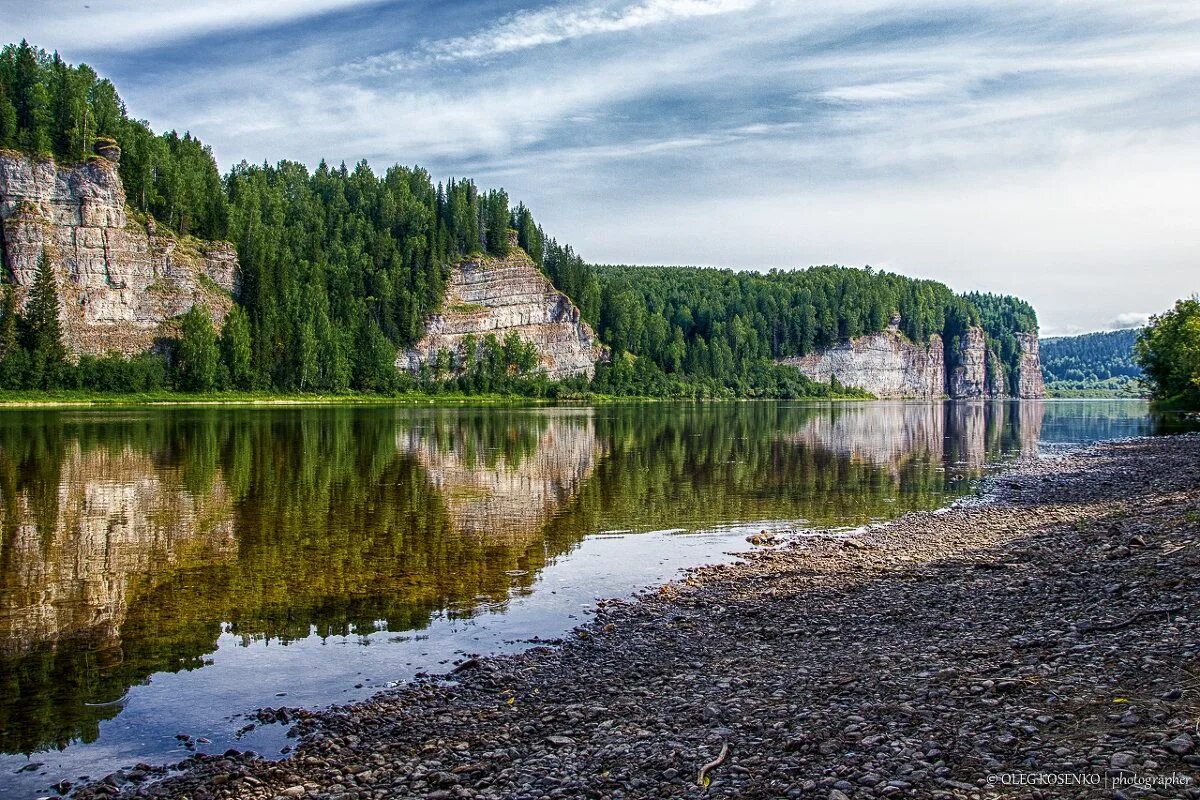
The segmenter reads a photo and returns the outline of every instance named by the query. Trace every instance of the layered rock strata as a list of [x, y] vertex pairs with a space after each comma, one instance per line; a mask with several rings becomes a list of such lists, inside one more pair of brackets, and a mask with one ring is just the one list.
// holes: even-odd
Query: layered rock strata
[[206, 242], [190, 237], [180, 237], [127, 214], [125, 192], [118, 173], [119, 147], [105, 142], [85, 164], [69, 166], [11, 151], [0, 151], [0, 244], [5, 280], [15, 284], [19, 303], [23, 303], [44, 251], [56, 275], [65, 343], [73, 354], [101, 354], [113, 351], [128, 355], [152, 349], [176, 332], [173, 319], [198, 303], [205, 304], [219, 323], [231, 307], [238, 274], [238, 260], [233, 246], [226, 242]]
[[1034, 333], [1024, 333], [1016, 335], [1021, 347], [1017, 378], [1017, 393], [1020, 398], [1041, 398], [1045, 396], [1045, 385], [1040, 360], [1040, 348], [1038, 336]]
[[943, 344], [940, 336], [932, 336], [928, 345], [920, 345], [912, 342], [900, 332], [897, 323], [893, 322], [885, 331], [843, 342], [823, 351], [785, 360], [784, 364], [794, 366], [812, 380], [827, 383], [834, 377], [845, 386], [859, 387], [880, 398], [938, 398], [945, 393], [945, 361]]
[[983, 328], [971, 327], [948, 348], [936, 333], [926, 345], [914, 343], [900, 332], [897, 319], [886, 330], [839, 343], [828, 349], [781, 361], [797, 368], [811, 380], [827, 383], [834, 377], [843, 385], [860, 388], [882, 399], [928, 399], [944, 397], [955, 399], [1003, 398], [1012, 395], [1022, 398], [1041, 398], [1044, 392], [1036, 334], [1017, 334], [1022, 350], [1017, 373], [1011, 380], [1004, 366], [989, 349]]
[[453, 266], [442, 311], [427, 319], [425, 335], [415, 346], [398, 354], [396, 364], [399, 370], [414, 372], [437, 359], [439, 352], [448, 350], [454, 357], [454, 363], [462, 363], [466, 337], [473, 336], [478, 346], [487, 335], [494, 335], [501, 341], [512, 331], [537, 349], [540, 366], [551, 379], [559, 379], [581, 375], [590, 379], [604, 352], [593, 330], [581, 319], [579, 309], [542, 274], [528, 255], [514, 245], [510, 254], [505, 258], [478, 257]]

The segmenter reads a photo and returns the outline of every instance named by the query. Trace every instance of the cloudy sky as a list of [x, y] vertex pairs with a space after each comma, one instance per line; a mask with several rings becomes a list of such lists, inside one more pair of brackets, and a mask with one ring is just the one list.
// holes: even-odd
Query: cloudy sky
[[281, 159], [420, 163], [438, 176], [467, 175], [526, 201], [549, 231], [593, 261], [712, 265], [757, 269], [831, 263], [865, 265], [942, 280], [954, 287], [1016, 293], [1035, 303], [1047, 335], [1131, 325], [1200, 286], [1200, 3], [1147, 0], [934, 2], [871, 0], [556, 0], [550, 3], [479, 0], [37, 0], [0, 0], [0, 37], [59, 50], [68, 61], [86, 61], [115, 80], [132, 113], [159, 129], [189, 129], [213, 146], [220, 164]]

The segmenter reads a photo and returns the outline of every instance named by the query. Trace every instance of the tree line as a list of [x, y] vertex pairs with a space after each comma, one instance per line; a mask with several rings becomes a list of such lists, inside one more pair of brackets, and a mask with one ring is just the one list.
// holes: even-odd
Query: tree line
[[[210, 149], [189, 133], [156, 135], [146, 122], [130, 119], [114, 86], [85, 65], [73, 66], [24, 42], [0, 50], [0, 146], [73, 163], [89, 158], [95, 140], [112, 139], [122, 150], [119, 168], [130, 208], [184, 236], [231, 240], [238, 250], [242, 273], [233, 311], [217, 331], [206, 309], [198, 308], [180, 320], [180, 343], [159, 368], [145, 359], [83, 359], [80, 367], [43, 369], [28, 337], [12, 376], [0, 378], [5, 386], [168, 387], [200, 392], [220, 389], [313, 392], [434, 390], [639, 394], [679, 396], [823, 396], [847, 391], [845, 387], [816, 384], [775, 360], [811, 352], [839, 341], [881, 330], [898, 314], [903, 332], [915, 342], [943, 335], [949, 356], [968, 325], [985, 324], [991, 346], [1011, 362], [1015, 330], [1037, 329], [1032, 309], [1013, 298], [956, 295], [941, 283], [882, 272], [834, 267], [752, 274], [727, 270], [589, 265], [572, 248], [547, 236], [524, 204], [512, 207], [504, 190], [481, 191], [470, 179], [435, 183], [424, 169], [396, 165], [379, 176], [363, 161], [351, 168], [320, 163], [314, 171], [297, 162], [239, 164], [222, 177]], [[505, 256], [514, 241], [578, 307], [613, 353], [590, 387], [578, 379], [553, 388], [536, 374], [536, 360], [514, 342], [480, 338], [467, 364], [435, 365], [415, 377], [396, 373], [395, 352], [420, 338], [426, 317], [440, 307], [452, 264], [474, 254]]]

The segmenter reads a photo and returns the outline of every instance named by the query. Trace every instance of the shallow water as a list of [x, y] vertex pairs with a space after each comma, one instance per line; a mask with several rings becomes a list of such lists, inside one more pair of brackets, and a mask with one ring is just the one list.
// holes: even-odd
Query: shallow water
[[757, 530], [860, 525], [916, 509], [933, 509], [971, 491], [974, 480], [1012, 457], [1050, 446], [1153, 433], [1172, 422], [1152, 419], [1144, 403], [1124, 401], [974, 403], [769, 403], [616, 405], [596, 408], [393, 408], [175, 409], [0, 412], [0, 796], [34, 796], [61, 779], [97, 778], [134, 762], [169, 763], [192, 753], [177, 734], [210, 740], [192, 746], [212, 753], [235, 747], [276, 755], [288, 744], [283, 725], [260, 725], [238, 736], [261, 706], [318, 707], [353, 701], [421, 672], [443, 672], [466, 654], [511, 651], [582, 624], [598, 597], [626, 596], [669, 579], [682, 568], [730, 559]]

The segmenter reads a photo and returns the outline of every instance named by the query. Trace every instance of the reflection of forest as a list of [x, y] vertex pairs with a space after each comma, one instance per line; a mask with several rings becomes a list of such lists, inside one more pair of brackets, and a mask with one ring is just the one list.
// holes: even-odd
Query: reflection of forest
[[9, 414], [0, 423], [0, 750], [24, 752], [97, 736], [99, 722], [120, 708], [85, 704], [111, 702], [156, 671], [198, 668], [215, 646], [223, 623], [245, 638], [281, 638], [423, 628], [437, 610], [507, 600], [517, 569], [521, 584], [592, 532], [615, 529], [700, 528], [737, 521], [810, 519], [814, 524], [854, 524], [943, 503], [949, 466], [959, 462], [975, 470], [993, 453], [1025, 448], [1037, 440], [1037, 416], [1016, 405], [802, 405], [744, 404], [614, 406], [588, 410], [439, 409], [424, 411], [373, 408], [127, 412], [121, 417], [59, 412]]

